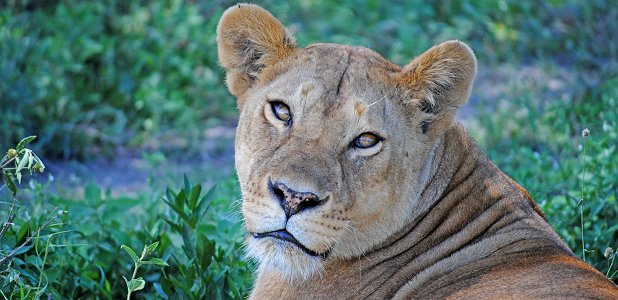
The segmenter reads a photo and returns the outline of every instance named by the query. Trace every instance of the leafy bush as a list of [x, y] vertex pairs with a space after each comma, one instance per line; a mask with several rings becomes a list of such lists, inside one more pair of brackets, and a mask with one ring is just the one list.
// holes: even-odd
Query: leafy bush
[[[139, 144], [150, 137], [174, 138], [165, 129], [174, 128], [181, 138], [198, 137], [204, 120], [228, 117], [234, 108], [231, 98], [223, 86], [221, 72], [216, 63], [214, 31], [217, 19], [200, 13], [200, 7], [177, 1], [153, 2], [147, 6], [141, 6], [136, 2], [114, 1], [61, 1], [56, 5], [15, 13], [9, 8], [0, 9], [0, 105], [0, 127], [13, 129], [0, 136], [0, 145], [6, 145], [28, 132], [40, 132], [40, 146], [48, 156], [89, 156], [114, 147]], [[209, 4], [204, 9], [213, 9]]]
[[[46, 191], [45, 186], [32, 182], [20, 203], [21, 207], [14, 221], [14, 225], [2, 239], [2, 246], [11, 248], [34, 234], [31, 245], [14, 254], [9, 265], [0, 269], [3, 279], [0, 283], [0, 292], [8, 296], [21, 298], [27, 292], [38, 297], [67, 298], [94, 298], [113, 299], [126, 298], [127, 282], [131, 282], [134, 296], [142, 298], [187, 299], [238, 299], [246, 297], [250, 285], [253, 267], [240, 259], [242, 254], [239, 250], [243, 232], [237, 220], [229, 210], [229, 197], [236, 194], [237, 188], [232, 179], [202, 195], [200, 185], [191, 185], [185, 178], [185, 185], [178, 193], [168, 190], [163, 201], [156, 197], [143, 195], [138, 197], [113, 196], [93, 185], [86, 186], [83, 197], [74, 199], [57, 196]], [[145, 256], [151, 257], [148, 263], [139, 263], [139, 276], [126, 277], [134, 272], [137, 264], [131, 256], [122, 253], [143, 245], [151, 245]], [[62, 208], [66, 212], [59, 217], [60, 221], [47, 225], [41, 232], [36, 231], [46, 220], [50, 207]], [[162, 269], [156, 265], [170, 264]], [[0, 217], [5, 218], [3, 209]]]
[[[201, 299], [244, 298], [251, 278], [252, 272], [240, 258], [238, 254], [239, 246], [238, 242], [242, 240], [239, 234], [243, 230], [227, 231], [220, 224], [204, 223], [203, 220], [212, 200], [211, 194], [214, 190], [207, 192], [205, 196], [201, 196], [201, 185], [192, 186], [185, 176], [183, 189], [176, 193], [168, 189], [163, 200], [171, 209], [176, 216], [172, 219], [164, 218], [165, 222], [171, 227], [172, 231], [182, 237], [182, 242], [179, 248], [183, 251], [171, 252], [173, 270], [162, 279], [158, 292], [162, 295], [175, 299]], [[215, 233], [223, 237], [228, 244], [232, 242], [231, 246], [226, 249], [216, 246]]]
[[[0, 216], [3, 220], [0, 224], [0, 275], [2, 275], [1, 288], [0, 292], [6, 300], [7, 294], [11, 299], [18, 296], [22, 299], [42, 296], [41, 281], [39, 276], [39, 285], [35, 287], [24, 282], [20, 275], [24, 274], [33, 278], [34, 274], [26, 270], [30, 262], [15, 258], [33, 248], [32, 242], [38, 242], [41, 232], [64, 212], [53, 212], [45, 221], [41, 221], [37, 227], [23, 227], [15, 232], [14, 223], [19, 207], [17, 194], [18, 190], [16, 182], [20, 183], [24, 174], [32, 175], [33, 171], [42, 172], [45, 168], [43, 163], [31, 149], [26, 148], [27, 144], [34, 140], [37, 136], [31, 136], [21, 140], [14, 148], [8, 149], [7, 153], [0, 161], [0, 173], [2, 173], [0, 189], [8, 188], [11, 200], [5, 202], [8, 209]], [[44, 257], [41, 263], [45, 265], [49, 244], [40, 252], [38, 247], [34, 250], [38, 253], [44, 252]], [[29, 229], [33, 233], [29, 236], [25, 236]], [[6, 288], [6, 293], [2, 292]]]
[[136, 278], [139, 268], [144, 265], [156, 265], [162, 267], [170, 266], [166, 262], [159, 258], [154, 257], [152, 258], [146, 259], [155, 251], [158, 246], [159, 242], [154, 242], [152, 244], [145, 246], [140, 256], [138, 256], [134, 250], [129, 247], [125, 245], [121, 245], [121, 249], [125, 250], [130, 256], [134, 263], [134, 270], [130, 279], [123, 276], [127, 287], [127, 299], [130, 299], [132, 293], [136, 291], [142, 290], [145, 286], [145, 280], [141, 277]]

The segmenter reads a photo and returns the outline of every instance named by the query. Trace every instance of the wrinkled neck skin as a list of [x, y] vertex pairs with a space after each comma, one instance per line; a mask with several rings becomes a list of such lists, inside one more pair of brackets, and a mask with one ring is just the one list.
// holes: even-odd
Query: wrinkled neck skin
[[[275, 273], [259, 272], [252, 295], [252, 299], [280, 299], [309, 297], [314, 299], [333, 298], [333, 290], [341, 294], [335, 297], [361, 299], [410, 298], [423, 299], [422, 294], [431, 299], [433, 290], [443, 292], [451, 289], [454, 294], [460, 287], [452, 282], [462, 282], [463, 274], [474, 272], [481, 266], [489, 270], [510, 254], [541, 247], [545, 253], [552, 252], [571, 255], [570, 250], [552, 230], [528, 194], [490, 162], [462, 126], [458, 124], [449, 129], [436, 143], [420, 180], [426, 182], [420, 195], [411, 195], [411, 201], [417, 200], [417, 204], [406, 225], [379, 246], [355, 259], [326, 261], [324, 272], [306, 281], [289, 282]], [[484, 246], [480, 247], [474, 244], [482, 239]], [[532, 229], [530, 224], [547, 230]]]

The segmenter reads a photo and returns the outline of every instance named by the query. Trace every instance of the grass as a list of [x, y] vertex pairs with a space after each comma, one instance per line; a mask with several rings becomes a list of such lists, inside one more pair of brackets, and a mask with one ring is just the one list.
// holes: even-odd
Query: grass
[[[25, 243], [0, 270], [0, 299], [69, 298], [126, 299], [129, 278], [137, 269], [133, 256], [124, 251], [158, 243], [145, 259], [158, 258], [170, 266], [142, 265], [132, 279], [144, 279], [143, 289], [132, 289], [131, 298], [239, 299], [246, 296], [251, 286], [254, 266], [242, 259], [243, 230], [237, 208], [239, 191], [234, 175], [224, 175], [216, 168], [181, 167], [177, 162], [190, 160], [202, 151], [202, 141], [224, 149], [228, 142], [204, 133], [206, 127], [235, 122], [234, 101], [224, 87], [222, 70], [217, 66], [214, 33], [218, 18], [231, 1], [166, 1], [141, 3], [109, 0], [97, 2], [65, 0], [35, 2], [15, 0], [0, 8], [0, 149], [4, 150], [31, 133], [40, 136], [30, 147], [42, 158], [116, 159], [124, 151], [143, 152], [143, 160], [150, 163], [148, 185], [130, 194], [82, 182], [49, 181], [46, 174], [25, 178], [19, 189], [14, 218], [0, 242], [1, 258]], [[481, 77], [474, 92], [472, 110], [463, 122], [497, 166], [530, 191], [557, 232], [577, 254], [616, 282], [615, 250], [618, 245], [618, 149], [618, 8], [610, 1], [428, 1], [303, 1], [292, 2], [266, 1], [259, 2], [294, 30], [301, 45], [322, 41], [368, 46], [401, 65], [433, 44], [448, 39], [459, 39], [470, 44], [477, 54]], [[0, 188], [0, 221], [7, 219], [12, 197], [9, 188]], [[181, 169], [200, 181], [218, 182], [210, 191], [171, 172]], [[586, 127], [591, 132], [585, 139], [581, 133]], [[59, 211], [64, 213], [46, 224]]]

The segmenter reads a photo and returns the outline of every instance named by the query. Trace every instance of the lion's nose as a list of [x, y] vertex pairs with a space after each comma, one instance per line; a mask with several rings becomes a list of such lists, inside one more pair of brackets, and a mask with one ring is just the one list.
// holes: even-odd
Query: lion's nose
[[326, 199], [321, 200], [316, 194], [309, 192], [298, 192], [292, 189], [288, 188], [284, 183], [277, 182], [270, 185], [273, 193], [278, 199], [281, 206], [284, 210], [287, 218], [288, 218], [309, 208], [315, 207], [326, 201]]

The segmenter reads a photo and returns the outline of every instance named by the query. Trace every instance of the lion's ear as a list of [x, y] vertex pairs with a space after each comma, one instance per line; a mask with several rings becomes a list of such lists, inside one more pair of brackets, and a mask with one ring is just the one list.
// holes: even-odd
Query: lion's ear
[[457, 41], [448, 41], [433, 47], [414, 59], [411, 63], [404, 67], [400, 75], [400, 85], [409, 92], [410, 102], [414, 103], [423, 113], [423, 119], [419, 125], [422, 132], [434, 137], [438, 136], [452, 126], [458, 108], [467, 102], [476, 73], [476, 59], [471, 49], [464, 43]]
[[[255, 82], [263, 68], [291, 54], [296, 48], [294, 38], [277, 19], [264, 9], [258, 6], [250, 4], [239, 4], [227, 9], [220, 19], [217, 30], [217, 38], [219, 62], [226, 70], [226, 80], [230, 92], [241, 100], [243, 95]], [[243, 104], [238, 102], [239, 108]]]

